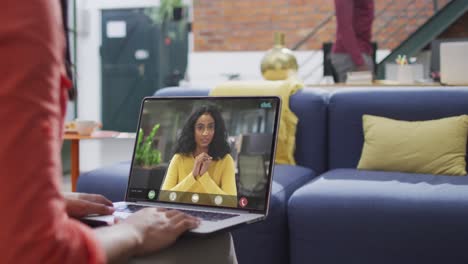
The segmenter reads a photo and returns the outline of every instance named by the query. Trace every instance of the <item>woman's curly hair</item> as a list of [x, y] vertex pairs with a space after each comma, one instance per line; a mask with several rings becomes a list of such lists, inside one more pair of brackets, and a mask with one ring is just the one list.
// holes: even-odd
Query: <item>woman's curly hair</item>
[[215, 130], [213, 138], [209, 146], [208, 154], [215, 160], [223, 159], [222, 158], [231, 151], [230, 147], [227, 141], [227, 133], [224, 121], [217, 107], [213, 105], [204, 105], [194, 110], [189, 117], [185, 123], [183, 127], [180, 135], [177, 141], [173, 152], [186, 155], [192, 155], [196, 148], [195, 136], [194, 135], [195, 124], [200, 116], [206, 113], [210, 114], [213, 118], [215, 123]]

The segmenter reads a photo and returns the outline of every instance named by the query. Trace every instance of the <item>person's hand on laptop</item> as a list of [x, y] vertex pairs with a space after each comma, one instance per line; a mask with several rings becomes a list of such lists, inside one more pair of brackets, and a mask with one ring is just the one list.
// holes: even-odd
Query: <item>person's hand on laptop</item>
[[68, 193], [63, 193], [66, 205], [66, 210], [68, 215], [75, 218], [79, 218], [84, 217], [88, 215], [94, 214], [101, 215], [108, 215], [113, 214], [114, 210], [112, 202], [103, 196], [98, 194], [76, 193], [70, 193], [66, 192]]
[[118, 221], [117, 225], [127, 225], [132, 228], [135, 232], [137, 240], [136, 255], [143, 255], [152, 252], [156, 252], [173, 244], [180, 235], [189, 230], [195, 228], [199, 225], [199, 219], [176, 210], [170, 210], [159, 208], [145, 208], [131, 215], [126, 219]]

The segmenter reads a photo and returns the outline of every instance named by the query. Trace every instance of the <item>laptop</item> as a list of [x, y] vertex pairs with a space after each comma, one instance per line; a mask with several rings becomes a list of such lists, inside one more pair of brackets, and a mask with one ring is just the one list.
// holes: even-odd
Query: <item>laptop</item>
[[[268, 214], [281, 102], [279, 97], [269, 96], [257, 97], [146, 97], [142, 101], [128, 184], [124, 201], [114, 203], [115, 211], [111, 216], [89, 216], [82, 220], [93, 225], [114, 223], [114, 217], [126, 218], [133, 213], [146, 207], [158, 207], [178, 210], [200, 218], [200, 225], [189, 232], [195, 234], [208, 234], [264, 220]], [[199, 155], [203, 157], [196, 166], [195, 158]]]

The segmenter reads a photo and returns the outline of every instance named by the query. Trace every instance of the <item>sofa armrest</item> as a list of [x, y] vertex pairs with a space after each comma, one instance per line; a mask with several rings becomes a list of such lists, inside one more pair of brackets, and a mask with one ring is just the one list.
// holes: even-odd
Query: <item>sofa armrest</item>
[[124, 200], [127, 186], [130, 169], [130, 161], [126, 161], [94, 170], [81, 174], [78, 180], [77, 187], [77, 192], [91, 193], [100, 194], [104, 196], [114, 202], [120, 201]]

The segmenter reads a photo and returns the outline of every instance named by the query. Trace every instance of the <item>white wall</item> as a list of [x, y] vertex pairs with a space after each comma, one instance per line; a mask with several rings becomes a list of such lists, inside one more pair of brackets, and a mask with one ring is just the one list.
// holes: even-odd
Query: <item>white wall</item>
[[[213, 87], [220, 83], [227, 80], [226, 74], [239, 74], [241, 80], [251, 80], [262, 79], [260, 68], [260, 64], [265, 52], [197, 52], [192, 51], [189, 55], [188, 79], [190, 85], [196, 87]], [[310, 51], [298, 51], [294, 52], [299, 65], [299, 70], [298, 74], [305, 84], [320, 84], [323, 78], [323, 54], [321, 50], [312, 50]], [[387, 50], [379, 50], [377, 53], [377, 62], [381, 61], [390, 52]]]

